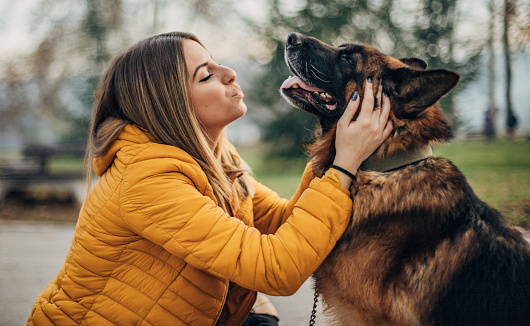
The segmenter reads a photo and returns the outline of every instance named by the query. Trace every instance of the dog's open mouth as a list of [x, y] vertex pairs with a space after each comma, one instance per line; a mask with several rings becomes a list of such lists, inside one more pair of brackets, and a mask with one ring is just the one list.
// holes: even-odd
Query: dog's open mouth
[[290, 77], [285, 80], [281, 86], [281, 88], [285, 95], [289, 96], [291, 99], [301, 101], [309, 104], [319, 111], [326, 113], [330, 113], [336, 109], [336, 101], [328, 92], [306, 83], [298, 76]]

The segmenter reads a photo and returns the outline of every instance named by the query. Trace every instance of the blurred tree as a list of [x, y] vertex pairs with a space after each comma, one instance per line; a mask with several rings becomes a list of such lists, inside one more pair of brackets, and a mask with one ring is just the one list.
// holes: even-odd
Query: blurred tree
[[[412, 4], [408, 1], [392, 0], [363, 0], [353, 1], [331, 0], [307, 0], [294, 9], [286, 9], [285, 4], [278, 0], [269, 0], [270, 25], [254, 27], [262, 36], [274, 43], [272, 59], [264, 67], [262, 78], [257, 78], [253, 91], [257, 100], [275, 113], [271, 119], [261, 122], [264, 129], [264, 141], [275, 144], [271, 148], [271, 155], [284, 155], [299, 156], [303, 150], [303, 141], [310, 138], [308, 128], [314, 120], [308, 113], [296, 111], [278, 96], [278, 88], [289, 73], [283, 57], [284, 42], [288, 33], [294, 31], [315, 37], [325, 42], [336, 46], [346, 42], [357, 42], [369, 44], [394, 57], [419, 57], [427, 61], [431, 68], [442, 67], [458, 71], [461, 75], [461, 86], [443, 99], [442, 105], [450, 121], [454, 121], [454, 95], [476, 76], [482, 41], [457, 40], [454, 35], [456, 23], [456, 0], [421, 0]], [[455, 46], [466, 51], [465, 59], [456, 61], [454, 51]], [[287, 120], [290, 128], [284, 128]], [[298, 127], [299, 124], [307, 127]]]
[[503, 33], [503, 43], [504, 49], [506, 90], [505, 94], [506, 106], [506, 132], [508, 136], [513, 138], [515, 136], [515, 132], [518, 122], [513, 110], [511, 96], [512, 86], [512, 61], [510, 45], [510, 39], [509, 30], [511, 17], [515, 16], [516, 4], [514, 0], [504, 0]]
[[[422, 0], [423, 6], [419, 14], [416, 18], [416, 24], [414, 29], [414, 33], [418, 47], [415, 50], [416, 56], [419, 56], [426, 60], [430, 68], [443, 68], [456, 71], [460, 74], [461, 78], [459, 83], [459, 87], [452, 91], [442, 98], [441, 102], [446, 118], [457, 129], [460, 123], [456, 117], [455, 98], [459, 91], [463, 90], [465, 86], [475, 79], [479, 70], [481, 51], [484, 45], [484, 40], [478, 38], [473, 41], [468, 39], [457, 39], [455, 36], [455, 30], [458, 24], [457, 5], [458, 0]], [[458, 61], [455, 58], [455, 47], [466, 53], [464, 57]]]
[[488, 56], [488, 108], [486, 109], [484, 121], [484, 127], [483, 134], [489, 139], [495, 138], [497, 134], [495, 125], [498, 109], [495, 103], [495, 79], [496, 81], [495, 72], [495, 53], [494, 49], [495, 31], [495, 24], [494, 24], [496, 15], [495, 0], [489, 0], [489, 7], [490, 19], [488, 31], [488, 40], [487, 44]]
[[505, 119], [506, 129], [506, 134], [510, 137], [514, 137], [518, 122], [511, 100], [512, 86], [512, 63], [517, 56], [522, 54], [523, 59], [528, 57], [530, 38], [530, 1], [526, 0], [490, 0], [489, 5], [490, 17], [488, 46], [489, 58], [488, 65], [489, 105], [485, 115], [485, 128], [484, 133], [489, 139], [497, 136], [496, 123], [498, 108], [494, 101], [494, 86], [496, 78], [495, 73], [495, 35], [497, 31], [494, 24], [496, 18], [501, 18], [502, 24], [499, 32], [502, 36], [502, 46], [504, 62], [505, 78], [506, 87], [504, 97], [506, 108]]
[[90, 109], [92, 105], [92, 95], [99, 81], [101, 75], [105, 69], [111, 57], [109, 45], [113, 36], [120, 36], [123, 19], [122, 0], [85, 0], [85, 8], [82, 21], [79, 27], [79, 36], [82, 40], [82, 45], [84, 49], [93, 49], [86, 52], [87, 69], [83, 75], [76, 78], [76, 82], [78, 86], [74, 89], [76, 97], [82, 99], [82, 111], [78, 114], [69, 116], [70, 124], [69, 132], [65, 134], [65, 139], [73, 141], [83, 141], [86, 139], [89, 122]]
[[17, 65], [13, 61], [5, 64], [2, 81], [0, 84], [0, 132], [1, 138], [6, 138], [10, 133], [17, 138], [28, 132], [28, 125], [25, 117], [28, 111], [31, 112], [33, 106], [30, 99], [25, 95], [31, 87], [22, 77]]
[[[109, 58], [108, 46], [110, 37], [119, 30], [121, 19], [121, 0], [87, 0], [73, 1], [59, 0], [51, 2], [42, 0], [36, 3], [33, 12], [33, 38], [37, 39], [37, 45], [30, 55], [18, 57], [16, 67], [24, 67], [25, 69], [18, 68], [18, 75], [11, 74], [10, 83], [19, 85], [19, 93], [31, 103], [30, 107], [21, 105], [15, 101], [9, 101], [6, 106], [16, 106], [29, 128], [19, 136], [26, 142], [40, 142], [45, 141], [37, 131], [47, 124], [65, 140], [82, 142], [86, 137], [86, 132], [91, 103], [91, 94], [102, 70]], [[25, 125], [21, 119], [11, 119], [10, 124], [14, 126]]]
[[190, 15], [184, 15], [189, 22], [199, 18], [206, 18], [210, 23], [219, 21], [220, 7], [230, 11], [231, 0], [172, 1], [168, 0], [57, 0], [53, 1], [39, 0], [31, 2], [33, 39], [38, 43], [28, 56], [20, 56], [13, 60], [5, 60], [0, 69], [2, 80], [0, 84], [0, 126], [7, 125], [2, 131], [14, 129], [25, 142], [44, 141], [36, 130], [41, 129], [46, 122], [64, 141], [85, 141], [93, 98], [92, 95], [102, 73], [115, 53], [119, 52], [140, 38], [160, 32], [167, 18], [166, 8], [172, 5], [179, 12], [186, 12]]

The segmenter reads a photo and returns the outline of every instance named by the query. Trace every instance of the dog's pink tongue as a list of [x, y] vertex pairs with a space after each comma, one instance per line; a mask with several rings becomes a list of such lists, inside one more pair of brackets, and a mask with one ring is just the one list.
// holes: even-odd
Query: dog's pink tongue
[[298, 77], [299, 76], [295, 76], [285, 80], [281, 86], [281, 89], [286, 89], [291, 88], [294, 84], [298, 84], [299, 86], [305, 90], [315, 92], [322, 92], [324, 91], [318, 88], [307, 84]]

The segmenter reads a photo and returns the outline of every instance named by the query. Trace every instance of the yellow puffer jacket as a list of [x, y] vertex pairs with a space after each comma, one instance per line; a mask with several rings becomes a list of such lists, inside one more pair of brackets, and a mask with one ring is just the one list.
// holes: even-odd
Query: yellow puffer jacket
[[348, 192], [340, 186], [337, 171], [331, 170], [321, 179], [313, 177], [307, 168], [297, 193], [288, 201], [279, 197], [273, 192], [254, 180], [255, 195], [244, 202], [235, 217], [231, 217], [218, 207], [212, 189], [199, 165], [185, 152], [175, 147], [154, 143], [147, 134], [129, 124], [122, 132], [105, 155], [94, 162], [95, 171], [100, 177], [81, 209], [74, 236], [65, 263], [56, 277], [37, 298], [27, 325], [215, 325], [225, 306], [220, 324], [239, 325], [249, 313], [257, 291], [273, 295], [289, 295], [294, 293], [326, 257], [347, 226], [352, 205]]

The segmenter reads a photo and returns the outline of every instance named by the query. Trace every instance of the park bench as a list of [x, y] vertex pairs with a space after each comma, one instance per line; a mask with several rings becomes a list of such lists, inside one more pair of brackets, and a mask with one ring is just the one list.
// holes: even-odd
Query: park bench
[[82, 181], [82, 172], [52, 171], [50, 167], [50, 162], [52, 158], [63, 157], [83, 158], [85, 151], [85, 146], [77, 144], [64, 144], [62, 145], [28, 145], [23, 148], [22, 155], [22, 159], [18, 159], [13, 161], [0, 162], [0, 201], [4, 201], [10, 193], [30, 193], [38, 189], [50, 192], [69, 192], [77, 204], [84, 200]]

